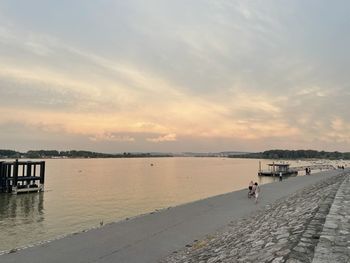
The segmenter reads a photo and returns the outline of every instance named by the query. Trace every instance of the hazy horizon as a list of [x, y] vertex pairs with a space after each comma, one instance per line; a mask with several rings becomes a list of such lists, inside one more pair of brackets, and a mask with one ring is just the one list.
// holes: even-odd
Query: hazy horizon
[[265, 1], [191, 0], [167, 1], [151, 0], [146, 2], [138, 0], [122, 1], [103, 0], [99, 1], [31, 1], [3, 0], [0, 4], [0, 148], [23, 151], [45, 149], [80, 149], [99, 152], [208, 152], [231, 151], [257, 152], [269, 149], [307, 149], [350, 152], [350, 113], [348, 104], [350, 93], [348, 68], [350, 63], [349, 43], [350, 3], [346, 1]]
[[[180, 152], [176, 151], [140, 151], [118, 152], [119, 151], [102, 152], [84, 149], [30, 149], [26, 150], [8, 149], [0, 149], [1, 150], [13, 150], [22, 153], [26, 153], [30, 151], [56, 151], [60, 152], [77, 151], [85, 151], [98, 153], [105, 154], [117, 154], [115, 155], [127, 153], [134, 154], [172, 154], [177, 155], [196, 154], [203, 154], [205, 158], [205, 154], [220, 154], [224, 153], [243, 154], [258, 153], [268, 151], [288, 151], [288, 149], [265, 149], [261, 151], [247, 151], [233, 150], [211, 151], [184, 151]], [[303, 149], [297, 149], [294, 151], [318, 151], [320, 152], [325, 150]], [[335, 150], [336, 151], [324, 151], [327, 152], [336, 152], [345, 153], [347, 152], [343, 152]]]

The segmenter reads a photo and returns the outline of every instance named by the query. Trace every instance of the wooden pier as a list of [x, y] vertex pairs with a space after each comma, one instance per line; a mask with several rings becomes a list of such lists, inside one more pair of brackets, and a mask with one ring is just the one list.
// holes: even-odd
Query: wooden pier
[[259, 162], [259, 170], [258, 175], [261, 176], [277, 176], [281, 175], [284, 176], [297, 175], [299, 171], [304, 171], [307, 169], [310, 173], [312, 169], [313, 170], [332, 170], [336, 169], [333, 165], [325, 164], [314, 164], [302, 166], [294, 167], [290, 167], [290, 164], [282, 163], [274, 163], [268, 164], [268, 168], [270, 168], [266, 171], [262, 170], [261, 167], [261, 162]]
[[0, 192], [11, 193], [15, 194], [22, 193], [35, 192], [39, 192], [44, 190], [45, 175], [45, 161], [19, 161], [17, 160], [12, 162], [0, 161]]
[[280, 164], [276, 163], [268, 164], [269, 169], [266, 171], [261, 170], [261, 164], [259, 161], [259, 170], [258, 175], [261, 176], [278, 176], [280, 175], [284, 177], [285, 176], [294, 176], [298, 174], [298, 172], [293, 169], [291, 169], [289, 164]]

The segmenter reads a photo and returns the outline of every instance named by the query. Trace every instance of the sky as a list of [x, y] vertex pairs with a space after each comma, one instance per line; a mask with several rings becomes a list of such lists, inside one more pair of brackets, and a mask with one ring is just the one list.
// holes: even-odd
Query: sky
[[98, 0], [34, 0], [30, 1], [0, 0], [0, 149], [28, 150], [49, 149], [67, 150], [76, 149], [115, 153], [122, 152], [173, 152], [260, 151], [272, 149], [310, 149], [332, 151], [350, 151], [350, 113], [349, 109], [350, 91], [350, 14], [350, 1], [302, 0], [285, 1], [269, 0], [244, 1], [228, 0]]

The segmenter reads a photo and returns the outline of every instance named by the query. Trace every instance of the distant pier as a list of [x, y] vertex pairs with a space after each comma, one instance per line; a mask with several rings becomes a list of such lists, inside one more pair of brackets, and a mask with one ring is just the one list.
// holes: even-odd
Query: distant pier
[[39, 192], [44, 190], [45, 175], [45, 161], [20, 161], [16, 160], [11, 162], [3, 161], [0, 162], [0, 192], [11, 193], [15, 194], [22, 193], [35, 192]]
[[285, 176], [293, 175], [297, 175], [299, 173], [295, 170], [293, 170], [291, 169], [289, 164], [275, 164], [277, 163], [268, 164], [269, 169], [270, 170], [266, 171], [261, 170], [261, 164], [259, 161], [259, 170], [258, 175], [261, 176], [276, 176], [280, 175]]
[[319, 164], [309, 165], [294, 167], [290, 167], [290, 164], [282, 163], [272, 163], [268, 164], [268, 170], [266, 171], [262, 170], [261, 167], [261, 162], [259, 162], [259, 170], [258, 175], [261, 176], [277, 176], [281, 175], [284, 176], [297, 175], [299, 171], [304, 171], [307, 169], [311, 171], [312, 170], [332, 170], [336, 169], [333, 165], [325, 164]]

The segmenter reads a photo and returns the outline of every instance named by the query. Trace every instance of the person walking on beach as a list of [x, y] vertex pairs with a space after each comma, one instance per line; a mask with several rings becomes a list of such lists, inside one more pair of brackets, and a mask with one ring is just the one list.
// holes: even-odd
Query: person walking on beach
[[255, 203], [257, 204], [258, 203], [258, 199], [260, 191], [260, 188], [257, 182], [255, 182], [254, 186], [256, 186], [252, 188], [255, 188], [255, 192], [254, 190], [255, 196]]

